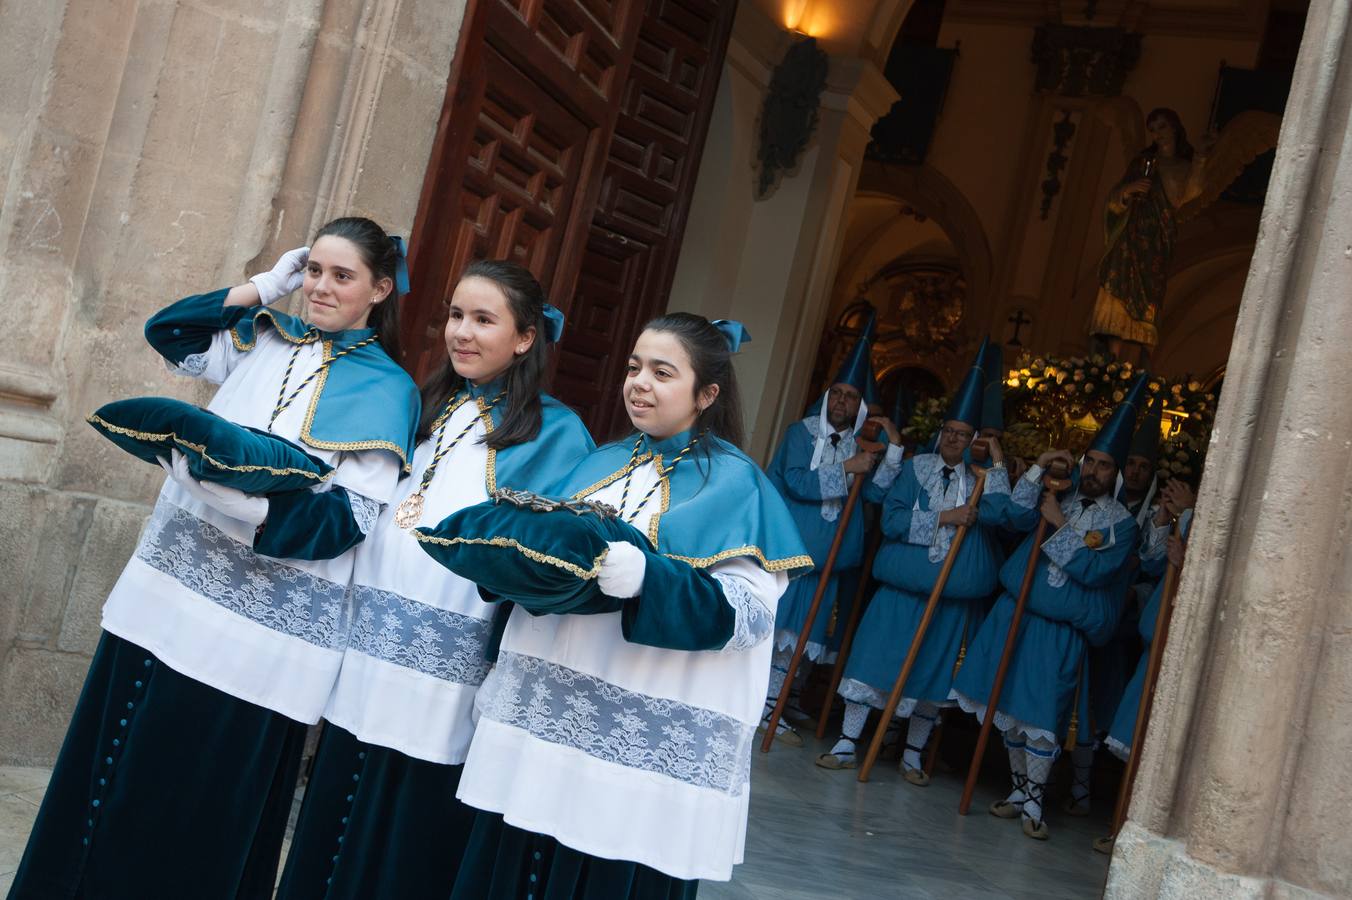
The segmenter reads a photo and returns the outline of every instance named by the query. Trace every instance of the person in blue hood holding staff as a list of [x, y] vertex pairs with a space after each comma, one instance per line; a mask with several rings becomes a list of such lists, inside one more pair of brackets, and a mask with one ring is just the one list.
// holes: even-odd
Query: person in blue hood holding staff
[[[1135, 519], [1113, 495], [1143, 401], [1146, 381], [1143, 373], [1089, 446], [1073, 487], [1061, 497], [1041, 487], [1042, 469], [1058, 456], [1074, 467], [1067, 451], [1047, 451], [1015, 486], [1006, 503], [1005, 521], [1010, 528], [1031, 533], [1042, 516], [1056, 532], [1042, 544], [1018, 640], [996, 708], [994, 725], [1004, 734], [1014, 788], [1006, 798], [990, 806], [991, 813], [1002, 818], [1021, 818], [1025, 835], [1041, 841], [1048, 837], [1043, 805], [1048, 775], [1066, 736], [1087, 647], [1104, 643], [1113, 635], [1120, 615], [1125, 571], [1137, 549], [1138, 531]], [[1018, 592], [1033, 548], [1031, 535], [1020, 544], [999, 571], [999, 580], [1005, 591], [979, 629], [954, 684], [953, 696], [965, 710], [983, 718], [1012, 617]]]
[[921, 787], [930, 781], [922, 769], [921, 754], [938, 718], [940, 706], [953, 705], [949, 697], [955, 667], [967, 630], [974, 602], [988, 596], [995, 586], [1000, 562], [999, 547], [989, 529], [999, 523], [1010, 487], [997, 441], [990, 441], [994, 463], [976, 511], [967, 506], [977, 478], [967, 450], [980, 428], [989, 343], [988, 339], [982, 344], [952, 402], [940, 432], [936, 452], [920, 454], [906, 461], [883, 502], [882, 526], [884, 539], [872, 572], [882, 584], [863, 616], [838, 692], [846, 702], [841, 736], [829, 752], [818, 757], [816, 764], [827, 769], [853, 769], [857, 766], [856, 747], [871, 709], [884, 709], [959, 526], [969, 529], [922, 642], [919, 656], [903, 690], [896, 718], [910, 718], [901, 766], [904, 779]]
[[[853, 478], [871, 476], [861, 495], [866, 502], [879, 503], [901, 468], [902, 451], [898, 429], [888, 418], [875, 417], [887, 434], [889, 443], [882, 459], [856, 446], [856, 436], [868, 418], [866, 405], [876, 401], [876, 386], [870, 358], [876, 318], [871, 310], [863, 331], [814, 413], [790, 425], [766, 473], [783, 498], [815, 563], [811, 576], [794, 580], [779, 605], [764, 718], [768, 719], [781, 690], [796, 645], [817, 588], [821, 570], [829, 554]], [[795, 677], [795, 692], [813, 664], [827, 656], [827, 629], [844, 574], [862, 564], [866, 520], [862, 508], [852, 514]], [[776, 741], [792, 746], [801, 746], [804, 740], [782, 719], [776, 727]], [[790, 702], [789, 712], [801, 714], [796, 703]]]

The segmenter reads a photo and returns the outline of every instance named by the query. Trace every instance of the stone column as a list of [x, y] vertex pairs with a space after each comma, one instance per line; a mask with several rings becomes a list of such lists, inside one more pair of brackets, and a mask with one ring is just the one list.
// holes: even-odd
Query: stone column
[[787, 424], [800, 416], [840, 254], [846, 208], [855, 191], [872, 125], [898, 99], [895, 91], [871, 61], [831, 58], [827, 87], [821, 96], [818, 127], [795, 170], [784, 173], [765, 199], [755, 197], [758, 119], [770, 75], [791, 39], [748, 2], [739, 7], [668, 308], [744, 321], [754, 339], [739, 355], [738, 370], [748, 422], [752, 457], [766, 461]]
[[43, 763], [54, 759], [98, 636], [101, 604], [133, 548], [161, 474], [112, 447], [83, 422], [89, 412], [112, 399], [155, 394], [207, 400], [209, 388], [170, 376], [142, 338], [142, 323], [156, 308], [186, 293], [233, 284], [307, 238], [318, 221], [343, 211], [367, 214], [404, 233], [411, 227], [464, 11], [464, 0], [175, 0], [171, 2], [69, 0], [4, 5], [0, 30], [0, 266], [0, 544], [0, 762]]
[[1352, 87], [1348, 2], [1317, 0], [1311, 6], [1257, 245], [1245, 291], [1178, 602], [1130, 816], [1114, 851], [1107, 898], [1232, 898], [1348, 896], [1352, 890], [1352, 645], [1352, 565], [1345, 550], [1352, 518], [1349, 463], [1352, 446], [1352, 361], [1346, 352], [1352, 338], [1352, 141], [1349, 134]]

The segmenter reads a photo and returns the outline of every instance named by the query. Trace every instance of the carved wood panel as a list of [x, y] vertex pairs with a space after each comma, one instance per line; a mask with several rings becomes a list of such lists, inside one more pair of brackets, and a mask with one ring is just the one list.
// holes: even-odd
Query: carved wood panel
[[736, 4], [711, 0], [650, 0], [647, 5], [613, 137], [609, 144], [600, 193], [581, 261], [581, 276], [569, 310], [570, 323], [558, 355], [556, 393], [582, 414], [595, 435], [602, 440], [628, 427], [619, 395], [627, 355], [642, 325], [666, 307]]
[[527, 265], [556, 296], [569, 294], [577, 278], [579, 251], [599, 186], [602, 158], [613, 128], [642, 16], [642, 0], [475, 0], [468, 9], [414, 229], [411, 278], [414, 289], [404, 308], [405, 363], [420, 377], [444, 360], [441, 333], [446, 317], [446, 304], [461, 270], [475, 258], [509, 258]]
[[510, 258], [529, 266], [568, 318], [563, 344], [556, 353], [554, 394], [577, 409], [599, 437], [625, 423], [618, 397], [624, 362], [641, 325], [666, 305], [736, 3], [708, 0], [470, 0], [414, 229], [411, 273], [414, 290], [404, 308], [405, 364], [420, 378], [440, 363], [447, 302], [462, 268], [475, 258]]

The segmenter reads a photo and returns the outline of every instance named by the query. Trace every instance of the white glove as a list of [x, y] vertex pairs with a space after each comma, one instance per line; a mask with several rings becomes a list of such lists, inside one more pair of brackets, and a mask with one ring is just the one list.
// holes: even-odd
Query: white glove
[[187, 458], [179, 450], [174, 450], [172, 466], [161, 459], [160, 463], [172, 479], [178, 483], [188, 494], [198, 501], [217, 510], [225, 515], [255, 527], [265, 522], [269, 509], [268, 500], [264, 497], [250, 495], [236, 489], [194, 478], [189, 468]]
[[629, 542], [608, 542], [609, 551], [597, 576], [598, 585], [601, 591], [608, 596], [624, 599], [637, 596], [641, 591], [646, 571], [646, 557], [643, 551]]
[[308, 260], [309, 247], [301, 247], [289, 251], [281, 256], [270, 271], [257, 274], [248, 280], [257, 288], [262, 306], [267, 306], [288, 295], [302, 286], [305, 268]]

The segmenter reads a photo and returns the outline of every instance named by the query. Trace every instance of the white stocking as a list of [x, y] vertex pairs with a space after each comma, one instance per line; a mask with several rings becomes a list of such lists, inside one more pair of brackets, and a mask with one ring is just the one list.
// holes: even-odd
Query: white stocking
[[1043, 804], [1047, 781], [1053, 765], [1060, 752], [1060, 744], [1043, 737], [1027, 740], [1025, 748], [1027, 780], [1026, 799], [1022, 809], [1024, 818], [1032, 820], [1034, 824], [1041, 824], [1043, 816]]
[[856, 745], [860, 738], [868, 717], [870, 709], [867, 705], [846, 701], [841, 736], [829, 752], [838, 756], [853, 755], [856, 751]]
[[767, 692], [767, 706], [772, 707], [777, 700], [787, 676], [787, 671], [792, 655], [792, 651], [785, 649], [775, 651], [772, 657], [770, 674]]
[[1021, 737], [1014, 736], [1011, 732], [1004, 732], [1003, 737], [1009, 758], [1013, 789], [1007, 797], [1006, 802], [1022, 809], [1026, 799], [1026, 791], [1028, 779], [1027, 775], [1025, 743]]
[[921, 756], [936, 723], [939, 714], [938, 707], [926, 701], [921, 701], [916, 704], [909, 721], [906, 744], [902, 759], [904, 769], [914, 770], [922, 768]]

